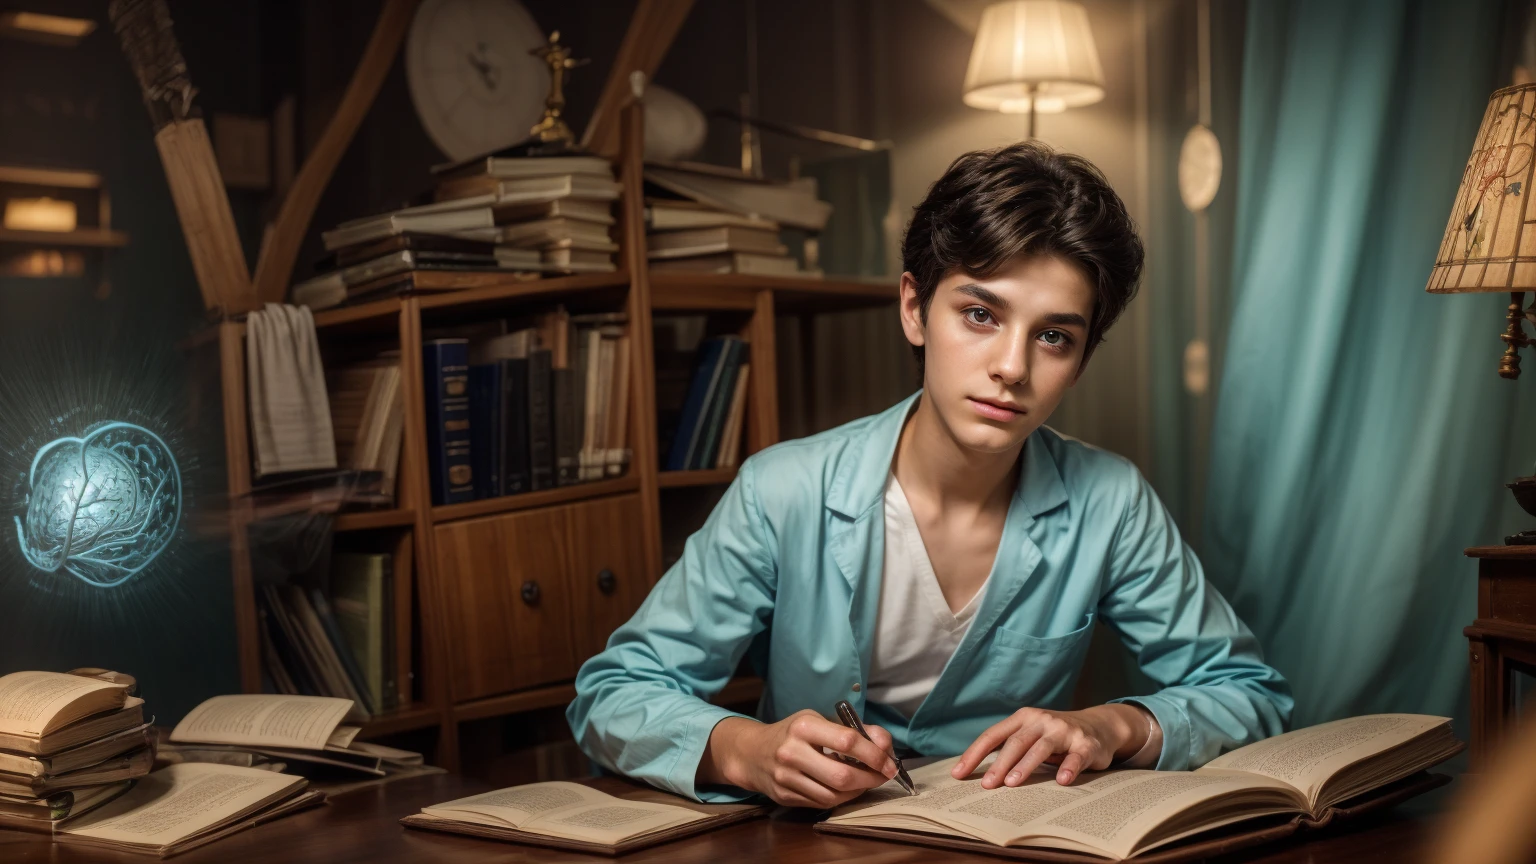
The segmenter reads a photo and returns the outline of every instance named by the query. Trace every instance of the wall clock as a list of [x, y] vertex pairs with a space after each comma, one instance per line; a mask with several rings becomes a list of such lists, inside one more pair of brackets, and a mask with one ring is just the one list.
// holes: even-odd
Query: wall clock
[[407, 79], [414, 106], [429, 137], [453, 161], [481, 155], [525, 139], [542, 114], [550, 79], [545, 63], [528, 52], [544, 45], [546, 38], [524, 6], [515, 0], [425, 0], [416, 12], [406, 44]]

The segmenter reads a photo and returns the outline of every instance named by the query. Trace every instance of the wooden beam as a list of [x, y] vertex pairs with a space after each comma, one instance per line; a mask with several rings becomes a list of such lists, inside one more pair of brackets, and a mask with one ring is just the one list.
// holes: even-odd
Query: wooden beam
[[583, 147], [602, 155], [612, 157], [619, 153], [621, 136], [620, 115], [624, 106], [632, 99], [629, 78], [633, 71], [641, 71], [649, 82], [670, 47], [693, 4], [693, 0], [639, 0], [627, 31], [581, 142]]
[[254, 278], [255, 289], [259, 302], [282, 302], [290, 282], [298, 252], [320, 198], [339, 162], [372, 104], [399, 50], [420, 0], [387, 0], [346, 92], [314, 149], [305, 160], [286, 196], [276, 219], [269, 227], [258, 260]]
[[206, 307], [223, 315], [247, 311], [259, 307], [251, 288], [249, 272], [226, 192], [204, 123], [200, 118], [169, 121], [156, 132], [155, 143], [161, 156], [173, 202], [180, 221], [193, 267]]

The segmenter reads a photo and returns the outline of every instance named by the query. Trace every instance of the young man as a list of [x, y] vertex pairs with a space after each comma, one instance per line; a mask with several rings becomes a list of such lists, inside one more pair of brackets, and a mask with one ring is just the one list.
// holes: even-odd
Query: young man
[[[903, 245], [900, 312], [903, 329], [918, 355], [924, 389], [889, 410], [812, 437], [779, 444], [749, 458], [713, 513], [640, 609], [580, 671], [567, 719], [586, 754], [609, 768], [699, 800], [727, 802], [758, 792], [786, 805], [830, 807], [892, 777], [891, 754], [962, 755], [954, 775], [967, 777], [990, 752], [999, 751], [982, 784], [1015, 786], [1045, 762], [1058, 762], [1057, 783], [1115, 764], [1178, 770], [1196, 767], [1227, 750], [1282, 731], [1293, 707], [1288, 685], [1262, 658], [1255, 638], [1211, 586], [1150, 487], [1127, 460], [1061, 436], [1043, 425], [1135, 291], [1144, 252], [1123, 204], [1090, 162], [1030, 142], [958, 158], [917, 207]], [[1161, 692], [1070, 712], [1066, 708], [1096, 618], [1114, 626]], [[756, 720], [703, 701], [726, 683], [746, 654], [767, 682]], [[873, 744], [827, 718], [843, 698], [866, 719]], [[826, 750], [853, 756], [868, 769], [831, 758]]]

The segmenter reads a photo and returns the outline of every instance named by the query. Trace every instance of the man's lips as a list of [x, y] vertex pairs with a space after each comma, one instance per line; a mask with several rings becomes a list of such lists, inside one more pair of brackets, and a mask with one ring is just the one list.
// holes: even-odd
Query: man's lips
[[991, 419], [1006, 421], [1026, 413], [1025, 409], [1005, 403], [974, 397], [969, 397], [969, 399], [978, 412]]

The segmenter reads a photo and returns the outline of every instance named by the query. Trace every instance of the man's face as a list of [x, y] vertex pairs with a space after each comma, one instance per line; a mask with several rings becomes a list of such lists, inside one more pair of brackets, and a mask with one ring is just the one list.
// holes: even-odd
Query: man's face
[[1081, 372], [1095, 292], [1082, 271], [1057, 256], [1021, 256], [987, 280], [956, 272], [939, 281], [924, 322], [917, 303], [916, 284], [910, 274], [902, 275], [902, 326], [910, 343], [924, 346], [924, 395], [944, 427], [963, 448], [992, 453], [1016, 448], [1048, 418]]

